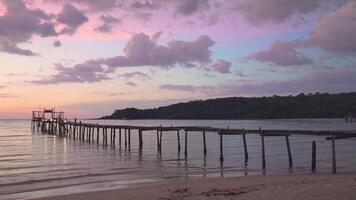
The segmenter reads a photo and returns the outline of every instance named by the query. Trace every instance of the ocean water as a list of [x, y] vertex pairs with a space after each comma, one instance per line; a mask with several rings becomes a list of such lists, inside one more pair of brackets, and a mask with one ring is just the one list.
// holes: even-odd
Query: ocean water
[[[311, 173], [311, 153], [312, 141], [316, 141], [317, 149], [317, 173], [331, 173], [331, 143], [323, 137], [307, 136], [291, 136], [290, 141], [293, 159], [293, 168], [289, 168], [287, 151], [284, 137], [265, 137], [267, 168], [263, 171], [261, 165], [261, 138], [256, 135], [247, 135], [249, 159], [245, 164], [242, 137], [240, 136], [224, 136], [224, 164], [219, 163], [219, 136], [215, 133], [206, 133], [208, 157], [204, 158], [202, 132], [188, 132], [188, 159], [184, 160], [184, 133], [180, 135], [182, 150], [179, 154], [177, 150], [177, 137], [175, 132], [163, 132], [162, 154], [157, 153], [156, 132], [144, 132], [143, 137], [144, 142], [142, 153], [138, 148], [138, 135], [135, 131], [131, 132], [131, 149], [120, 148], [118, 135], [116, 139], [116, 146], [108, 146], [49, 135], [31, 131], [29, 120], [0, 120], [0, 199], [25, 199], [89, 191], [104, 190], [119, 188], [124, 188], [136, 183], [148, 184], [152, 182], [194, 177], [227, 177], [248, 176], [264, 174], [306, 174]], [[342, 119], [322, 119], [284, 120], [127, 120], [89, 121], [93, 123], [125, 125], [158, 126], [209, 126], [223, 128], [275, 129], [356, 130], [356, 123], [347, 123]], [[338, 173], [345, 173], [356, 172], [356, 140], [352, 139], [337, 140], [336, 145], [337, 169]]]

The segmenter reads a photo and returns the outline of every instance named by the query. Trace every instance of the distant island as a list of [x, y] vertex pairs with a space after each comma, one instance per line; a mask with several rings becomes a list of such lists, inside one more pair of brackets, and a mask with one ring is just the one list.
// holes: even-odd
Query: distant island
[[114, 111], [112, 115], [103, 117], [100, 119], [267, 119], [290, 118], [343, 118], [351, 113], [356, 113], [356, 92], [350, 93], [331, 94], [327, 93], [301, 94], [294, 96], [284, 96], [256, 97], [233, 97], [204, 100], [198, 100], [150, 109], [144, 109], [128, 108]]

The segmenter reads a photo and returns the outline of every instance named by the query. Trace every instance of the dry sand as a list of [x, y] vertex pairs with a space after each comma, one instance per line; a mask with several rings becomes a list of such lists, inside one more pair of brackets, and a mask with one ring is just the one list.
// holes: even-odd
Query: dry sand
[[150, 199], [165, 200], [191, 200], [206, 199], [210, 200], [221, 199], [260, 200], [284, 200], [288, 199], [303, 200], [315, 199], [326, 200], [349, 200], [356, 199], [356, 174], [350, 174], [346, 175], [289, 175], [251, 176], [235, 178], [212, 178], [190, 179], [168, 182], [163, 182], [148, 186], [135, 186], [130, 188], [107, 191], [93, 192], [45, 198], [40, 199], [53, 200], [146, 200]]

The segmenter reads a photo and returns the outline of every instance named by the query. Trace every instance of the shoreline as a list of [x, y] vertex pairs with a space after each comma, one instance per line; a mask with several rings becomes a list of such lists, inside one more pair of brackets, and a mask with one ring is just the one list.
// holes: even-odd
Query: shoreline
[[356, 173], [348, 174], [326, 175], [322, 174], [302, 175], [267, 175], [249, 176], [233, 178], [193, 178], [181, 180], [164, 181], [150, 184], [134, 184], [127, 188], [110, 190], [79, 193], [67, 195], [38, 198], [33, 198], [30, 200], [102, 200], [133, 199], [137, 200], [152, 199], [166, 200], [175, 199], [189, 199], [193, 200], [200, 199], [265, 199], [315, 199], [326, 200], [331, 199], [335, 200], [342, 199], [356, 199]]

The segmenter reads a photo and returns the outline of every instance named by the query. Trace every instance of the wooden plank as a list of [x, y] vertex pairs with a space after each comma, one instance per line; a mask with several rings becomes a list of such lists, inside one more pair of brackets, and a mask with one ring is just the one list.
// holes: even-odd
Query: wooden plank
[[312, 143], [312, 167], [311, 167], [313, 172], [315, 172], [316, 168], [316, 144], [314, 140]]
[[289, 136], [285, 136], [287, 148], [289, 163], [289, 167], [292, 168], [293, 164], [292, 156], [290, 144], [289, 140]]
[[332, 164], [333, 174], [336, 174], [336, 159], [335, 144], [335, 137], [333, 134], [332, 139], [332, 146], [331, 144], [332, 148]]

